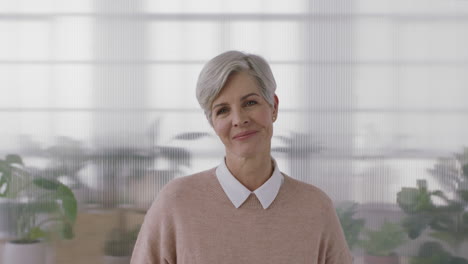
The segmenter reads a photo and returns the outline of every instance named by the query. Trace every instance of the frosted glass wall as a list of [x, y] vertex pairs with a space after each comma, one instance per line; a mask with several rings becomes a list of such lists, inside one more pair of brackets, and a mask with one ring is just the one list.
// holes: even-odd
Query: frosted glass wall
[[[363, 263], [368, 255], [393, 255], [400, 258], [400, 263], [448, 263], [457, 257], [468, 259], [468, 217], [466, 213], [468, 181], [468, 48], [468, 2], [457, 0], [387, 0], [298, 0], [200, 1], [124, 0], [0, 0], [0, 159], [4, 160], [8, 154], [20, 154], [29, 178], [41, 177], [61, 182], [72, 190], [78, 202], [78, 211], [72, 240], [62, 240], [56, 232], [48, 232], [47, 251], [49, 263], [103, 263], [105, 255], [130, 255], [133, 239], [148, 207], [162, 186], [172, 179], [217, 166], [223, 157], [224, 148], [207, 122], [195, 99], [195, 85], [199, 72], [206, 61], [224, 51], [234, 49], [262, 55], [269, 61], [277, 81], [280, 109], [272, 143], [272, 153], [282, 171], [293, 177], [320, 187], [334, 200], [356, 263]], [[0, 248], [12, 239], [18, 238], [16, 219], [23, 210], [36, 213], [38, 222], [48, 219], [50, 211], [38, 205], [35, 198], [20, 194], [0, 197]], [[395, 246], [387, 248], [382, 240], [369, 241], [370, 230], [379, 230], [388, 221], [395, 226], [383, 230], [380, 237], [395, 237]], [[382, 246], [377, 250], [369, 250], [368, 244]], [[49, 230], [58, 227], [52, 223], [43, 227]], [[398, 229], [406, 241], [398, 241]]]

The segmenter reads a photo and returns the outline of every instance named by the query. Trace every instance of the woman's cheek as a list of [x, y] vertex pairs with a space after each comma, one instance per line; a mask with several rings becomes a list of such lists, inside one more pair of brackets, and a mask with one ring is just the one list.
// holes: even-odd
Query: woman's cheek
[[221, 123], [221, 128], [220, 126], [221, 133], [224, 135], [222, 136], [229, 137], [229, 127], [228, 122], [225, 121]]
[[226, 124], [225, 120], [219, 119], [220, 120], [215, 120], [214, 124], [214, 128], [217, 135], [222, 138], [226, 133], [227, 127], [226, 129]]

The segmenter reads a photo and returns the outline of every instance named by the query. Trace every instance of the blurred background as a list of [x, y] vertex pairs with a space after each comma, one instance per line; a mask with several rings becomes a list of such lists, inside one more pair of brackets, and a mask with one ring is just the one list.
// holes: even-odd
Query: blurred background
[[[76, 217], [71, 222], [74, 235], [71, 241], [55, 234], [54, 229], [65, 226], [63, 221], [42, 226], [43, 263], [128, 263], [135, 236], [147, 209], [162, 186], [172, 179], [217, 166], [223, 157], [224, 148], [209, 125], [195, 98], [196, 79], [205, 62], [222, 52], [233, 49], [261, 55], [269, 61], [277, 82], [280, 108], [273, 139], [273, 155], [282, 171], [293, 177], [320, 187], [333, 199], [356, 263], [468, 263], [468, 215], [465, 211], [468, 199], [468, 0], [199, 0], [0, 0], [0, 250], [0, 263], [17, 263], [7, 249], [18, 236], [18, 220], [26, 213], [35, 216], [28, 222], [33, 226], [52, 214], [67, 215], [64, 198], [55, 209], [38, 205], [46, 196], [24, 191], [14, 179], [20, 177], [23, 184], [51, 191], [50, 185], [39, 185], [36, 179], [45, 179], [68, 186], [77, 202]], [[50, 205], [58, 199], [48, 199]]]

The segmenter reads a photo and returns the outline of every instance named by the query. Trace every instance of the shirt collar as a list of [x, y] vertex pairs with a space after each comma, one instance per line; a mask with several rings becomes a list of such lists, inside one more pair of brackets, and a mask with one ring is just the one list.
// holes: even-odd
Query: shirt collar
[[274, 169], [272, 174], [270, 178], [261, 186], [252, 192], [239, 182], [231, 173], [227, 167], [224, 158], [216, 170], [216, 175], [224, 191], [230, 200], [237, 209], [245, 202], [245, 200], [249, 197], [251, 193], [254, 193], [262, 205], [263, 209], [267, 209], [275, 199], [284, 180], [284, 177], [281, 173], [277, 165], [276, 161], [272, 159], [274, 165]]

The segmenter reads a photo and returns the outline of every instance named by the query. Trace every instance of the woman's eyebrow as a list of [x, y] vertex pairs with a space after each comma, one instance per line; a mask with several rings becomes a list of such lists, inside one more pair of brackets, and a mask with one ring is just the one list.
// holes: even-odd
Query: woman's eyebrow
[[[255, 93], [250, 93], [246, 95], [245, 95], [240, 98], [240, 101], [242, 101], [249, 97], [254, 95], [256, 96], [260, 96], [259, 94]], [[221, 104], [217, 104], [211, 109], [214, 109], [221, 106], [227, 105], [227, 103], [219, 103]]]
[[241, 97], [240, 101], [242, 101], [250, 96], [254, 95], [259, 96], [257, 93], [250, 93], [246, 95], [242, 97]]

